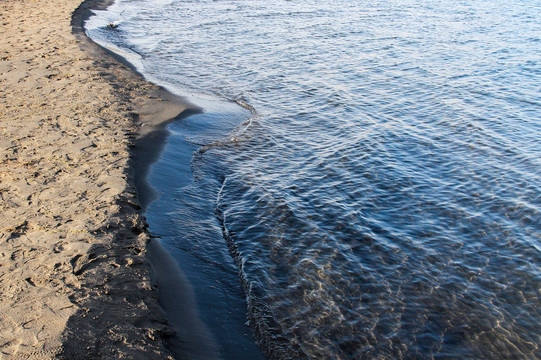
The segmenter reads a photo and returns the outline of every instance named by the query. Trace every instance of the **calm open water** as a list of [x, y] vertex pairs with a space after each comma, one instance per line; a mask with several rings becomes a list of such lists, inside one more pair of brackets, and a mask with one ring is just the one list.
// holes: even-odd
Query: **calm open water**
[[[236, 0], [121, 0], [106, 12], [100, 12], [88, 28], [91, 36], [119, 47], [148, 78], [181, 94], [206, 98], [205, 113], [170, 126], [171, 136], [161, 165], [157, 164], [150, 182], [169, 191], [146, 210], [152, 228], [178, 253], [204, 262], [191, 277], [223, 288], [238, 288], [238, 272], [247, 301], [249, 324], [264, 355], [274, 359], [393, 359], [468, 358], [482, 359], [541, 358], [541, 3], [537, 0], [392, 0], [388, 1]], [[174, 161], [175, 146], [188, 152], [191, 164], [178, 165]], [[114, 31], [104, 26], [112, 21], [119, 25]], [[220, 273], [228, 274], [225, 280], [211, 280]], [[236, 290], [235, 299], [245, 296]]]

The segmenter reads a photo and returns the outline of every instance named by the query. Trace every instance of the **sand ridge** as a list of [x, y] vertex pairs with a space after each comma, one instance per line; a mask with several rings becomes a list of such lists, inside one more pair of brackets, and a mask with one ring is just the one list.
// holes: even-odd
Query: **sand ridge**
[[163, 92], [106, 55], [81, 34], [72, 33], [72, 15], [82, 0], [3, 0], [0, 4], [0, 359], [52, 358], [81, 359], [109, 358], [162, 359], [171, 357], [163, 342], [173, 334], [159, 306], [150, 278], [150, 269], [145, 257], [148, 235], [140, 211], [130, 169], [130, 149], [141, 120], [172, 116], [184, 110], [183, 104], [163, 99]]

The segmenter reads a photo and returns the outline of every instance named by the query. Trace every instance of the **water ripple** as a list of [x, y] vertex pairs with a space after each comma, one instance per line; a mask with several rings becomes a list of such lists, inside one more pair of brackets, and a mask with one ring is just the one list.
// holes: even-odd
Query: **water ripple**
[[176, 1], [123, 20], [124, 41], [147, 58], [145, 69], [178, 88], [209, 92], [240, 101], [252, 110], [252, 118], [230, 136], [199, 148], [191, 165], [201, 187], [221, 183], [215, 209], [231, 253], [236, 261], [247, 297], [250, 322], [259, 343], [270, 359], [323, 358], [327, 359], [470, 358], [483, 359], [540, 358], [541, 218], [541, 48], [539, 43], [541, 4], [538, 0], [498, 2], [493, 0], [452, 2], [396, 0], [385, 2], [349, 1], [206, 1]]

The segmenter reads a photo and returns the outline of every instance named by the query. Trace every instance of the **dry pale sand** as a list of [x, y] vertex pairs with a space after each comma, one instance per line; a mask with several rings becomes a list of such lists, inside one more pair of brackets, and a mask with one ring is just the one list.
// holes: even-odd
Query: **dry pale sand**
[[[163, 343], [173, 334], [158, 303], [145, 253], [149, 239], [134, 188], [130, 164], [131, 149], [135, 133], [143, 121], [165, 121], [183, 111], [184, 107], [158, 88], [145, 82], [94, 45], [72, 26], [72, 15], [82, 0], [0, 0], [0, 355], [2, 359], [42, 359], [53, 358], [78, 359], [114, 358], [145, 359], [170, 358]], [[80, 23], [80, 12], [73, 23]]]

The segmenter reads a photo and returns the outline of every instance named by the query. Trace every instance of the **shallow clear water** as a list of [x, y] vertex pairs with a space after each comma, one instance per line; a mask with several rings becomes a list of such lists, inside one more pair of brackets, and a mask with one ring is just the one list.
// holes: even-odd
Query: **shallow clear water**
[[[194, 145], [190, 169], [194, 177], [190, 185], [177, 184], [177, 199], [166, 199], [168, 221], [158, 231], [178, 233], [170, 245], [208, 262], [215, 272], [240, 273], [254, 336], [268, 358], [315, 358], [338, 359], [371, 358], [541, 358], [541, 277], [541, 2], [537, 0], [499, 2], [494, 0], [432, 1], [261, 1], [131, 1], [121, 1], [95, 21], [94, 36], [115, 44], [138, 60], [140, 69], [150, 78], [181, 94], [207, 94], [249, 105], [255, 113], [225, 111], [225, 118], [238, 117], [236, 130], [230, 133], [190, 139]], [[114, 20], [120, 25], [114, 32], [102, 26]], [[166, 218], [158, 208], [151, 217]]]

